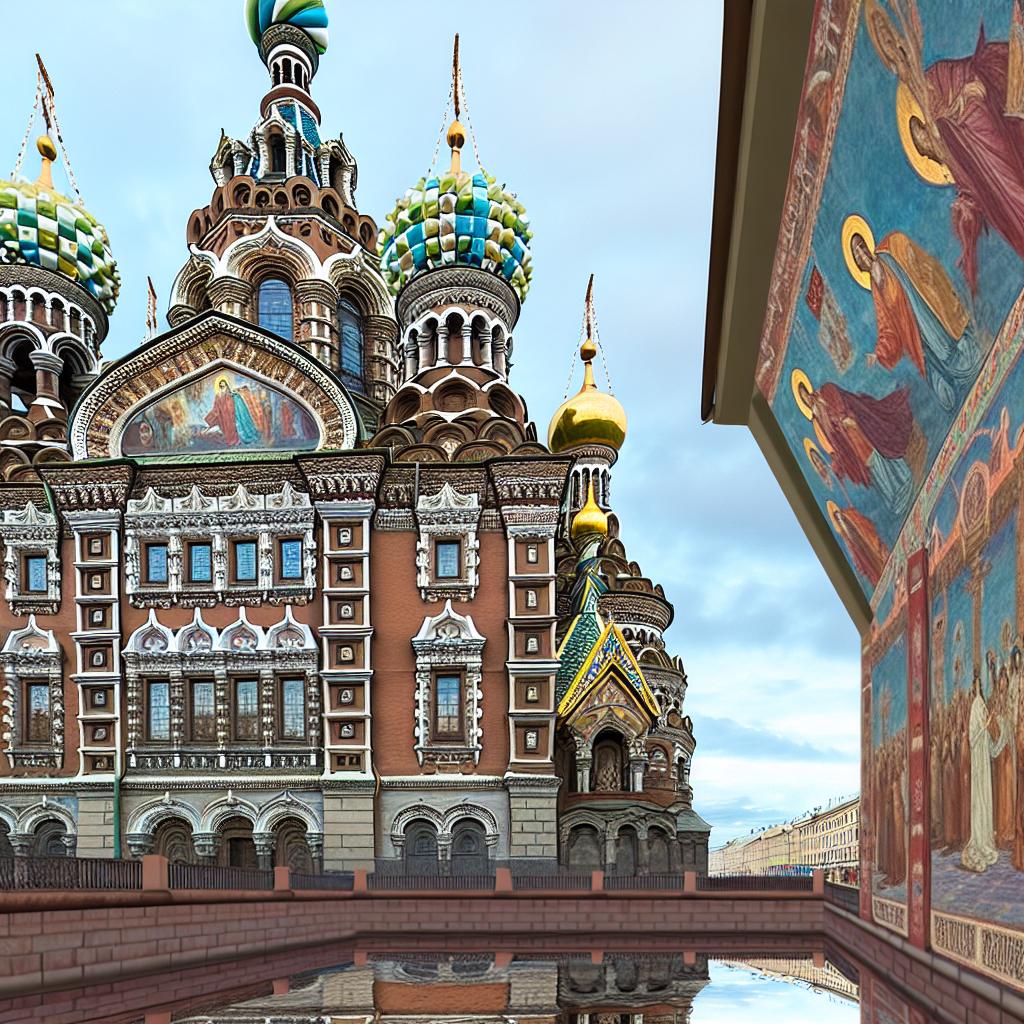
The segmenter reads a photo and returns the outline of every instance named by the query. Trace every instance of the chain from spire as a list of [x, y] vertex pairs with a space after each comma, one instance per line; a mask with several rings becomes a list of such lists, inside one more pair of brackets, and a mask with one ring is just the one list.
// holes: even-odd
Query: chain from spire
[[36, 93], [27, 129], [22, 141], [12, 176], [12, 180], [17, 180], [21, 173], [28, 142], [31, 136], [36, 117], [41, 113], [46, 126], [47, 134], [54, 133], [63, 159], [64, 169], [70, 184], [79, 202], [84, 202], [76, 181], [61, 131], [54, 100], [54, 90], [52, 82], [41, 56], [37, 52], [37, 82]]

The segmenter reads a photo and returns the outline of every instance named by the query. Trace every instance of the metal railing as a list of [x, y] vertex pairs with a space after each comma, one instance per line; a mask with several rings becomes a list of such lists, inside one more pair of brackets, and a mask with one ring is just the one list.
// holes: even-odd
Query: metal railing
[[635, 875], [606, 875], [604, 881], [605, 889], [609, 891], [664, 890], [682, 891], [684, 883], [684, 876], [680, 873], [650, 873]]
[[370, 891], [493, 891], [495, 887], [495, 877], [493, 873], [455, 874], [439, 871], [417, 872], [409, 873], [402, 864], [395, 868], [383, 867], [379, 863], [377, 869], [367, 877], [367, 886]]
[[173, 863], [168, 866], [169, 885], [171, 890], [194, 889], [244, 890], [270, 891], [274, 889], [274, 874], [272, 870], [249, 869], [234, 867]]
[[858, 888], [838, 883], [825, 882], [825, 900], [852, 914], [860, 914], [860, 894]]
[[311, 890], [336, 890], [351, 891], [354, 886], [354, 876], [352, 872], [325, 872], [321, 874], [314, 874], [300, 873], [292, 871], [290, 875], [290, 885], [292, 889]]
[[542, 873], [512, 871], [513, 889], [517, 891], [555, 890], [586, 891], [590, 890], [592, 885], [592, 876], [590, 872], [583, 872], [568, 870], [547, 871]]
[[136, 890], [142, 887], [142, 865], [140, 861], [99, 858], [57, 857], [32, 857], [0, 857], [0, 890]]
[[697, 890], [710, 892], [717, 891], [744, 891], [773, 892], [778, 891], [813, 892], [813, 877], [808, 875], [697, 875]]

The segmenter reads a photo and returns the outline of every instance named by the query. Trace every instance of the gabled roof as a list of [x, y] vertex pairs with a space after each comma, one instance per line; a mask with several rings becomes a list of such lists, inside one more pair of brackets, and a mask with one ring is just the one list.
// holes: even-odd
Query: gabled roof
[[[610, 675], [614, 675], [622, 685], [621, 689], [631, 697], [645, 715], [653, 719], [659, 715], [660, 709], [656, 698], [648, 685], [641, 669], [628, 644], [618, 627], [611, 621], [606, 626], [596, 612], [592, 616], [582, 613], [575, 618], [559, 649], [559, 658], [566, 654], [566, 660], [561, 664], [556, 682], [557, 710], [559, 718], [567, 717], [597, 687]], [[590, 644], [577, 670], [563, 690], [562, 682], [590, 636], [594, 635], [595, 627], [598, 635]]]

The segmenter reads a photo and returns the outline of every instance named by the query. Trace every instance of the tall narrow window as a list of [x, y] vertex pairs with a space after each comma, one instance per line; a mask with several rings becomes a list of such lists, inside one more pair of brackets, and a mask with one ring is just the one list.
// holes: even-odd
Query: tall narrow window
[[287, 679], [282, 682], [282, 711], [281, 734], [283, 739], [297, 740], [305, 738], [305, 684], [302, 678], [296, 679]]
[[461, 677], [456, 674], [446, 674], [435, 677], [435, 733], [437, 739], [458, 739], [461, 735]]
[[435, 546], [435, 578], [440, 579], [458, 579], [460, 575], [460, 559], [461, 543], [456, 540], [438, 540]]
[[194, 543], [189, 546], [189, 580], [194, 583], [207, 583], [212, 582], [212, 549], [209, 543]]
[[32, 682], [27, 684], [26, 691], [26, 721], [25, 738], [28, 743], [51, 743], [51, 718], [49, 688], [47, 684]]
[[349, 299], [342, 297], [338, 306], [338, 317], [340, 337], [340, 365], [342, 379], [348, 387], [360, 392], [364, 391], [363, 372], [363, 329], [361, 313], [356, 305]]
[[216, 740], [215, 692], [213, 681], [197, 681], [192, 683], [192, 724], [191, 735], [193, 740], [199, 742], [212, 742]]
[[298, 539], [285, 539], [280, 541], [280, 577], [284, 580], [301, 580], [303, 576], [302, 555], [302, 541]]
[[236, 582], [255, 582], [257, 578], [257, 547], [255, 541], [236, 541], [234, 545], [234, 574]]
[[271, 163], [271, 170], [275, 173], [286, 173], [286, 147], [283, 138], [279, 135], [275, 135], [270, 139]]
[[168, 583], [167, 544], [151, 544], [146, 546], [146, 582], [152, 584]]
[[30, 593], [45, 593], [47, 589], [47, 555], [29, 555], [24, 558], [23, 569], [23, 591]]
[[258, 736], [258, 681], [254, 679], [237, 680], [235, 684], [235, 735], [237, 740], [256, 740]]
[[287, 282], [278, 278], [269, 278], [260, 283], [258, 299], [258, 318], [260, 326], [290, 341], [293, 340], [293, 310], [291, 290]]
[[169, 683], [165, 681], [155, 681], [149, 683], [148, 692], [148, 739], [155, 741], [166, 741], [170, 739]]

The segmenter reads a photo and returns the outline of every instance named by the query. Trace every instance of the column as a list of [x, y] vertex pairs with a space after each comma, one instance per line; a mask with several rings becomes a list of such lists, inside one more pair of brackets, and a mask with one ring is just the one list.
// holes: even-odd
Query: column
[[30, 359], [36, 372], [36, 395], [28, 410], [28, 418], [33, 424], [53, 419], [63, 422], [67, 421], [67, 412], [60, 398], [59, 385], [60, 374], [63, 369], [63, 362], [58, 356], [37, 350], [31, 353]]
[[472, 323], [467, 321], [462, 325], [462, 354], [461, 365], [473, 365], [472, 342]]
[[0, 357], [0, 420], [11, 414], [12, 410], [11, 401], [11, 394], [12, 379], [16, 369], [16, 364], [11, 360], [5, 357]]
[[447, 325], [441, 324], [437, 326], [436, 335], [436, 349], [434, 366], [439, 367], [445, 366], [448, 362], [448, 341], [449, 331]]

